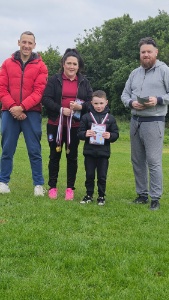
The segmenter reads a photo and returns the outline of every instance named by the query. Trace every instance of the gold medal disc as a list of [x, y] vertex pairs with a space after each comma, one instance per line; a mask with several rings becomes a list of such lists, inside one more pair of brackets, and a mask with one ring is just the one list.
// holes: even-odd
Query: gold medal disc
[[56, 152], [61, 152], [61, 147], [59, 146], [56, 147]]

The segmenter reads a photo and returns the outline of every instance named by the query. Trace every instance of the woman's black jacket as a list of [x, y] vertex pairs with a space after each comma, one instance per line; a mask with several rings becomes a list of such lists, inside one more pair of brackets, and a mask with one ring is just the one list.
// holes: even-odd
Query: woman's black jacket
[[[50, 120], [55, 121], [59, 115], [60, 113], [61, 104], [62, 96], [62, 75], [63, 74], [59, 73], [54, 75], [49, 78], [42, 98], [42, 103], [46, 109], [47, 115]], [[90, 84], [87, 78], [81, 74], [77, 74], [78, 80], [78, 89], [76, 97], [77, 98], [85, 101], [84, 105], [82, 107], [82, 115], [84, 111], [85, 113], [86, 111], [86, 102], [91, 101], [92, 96], [92, 92], [93, 92]]]

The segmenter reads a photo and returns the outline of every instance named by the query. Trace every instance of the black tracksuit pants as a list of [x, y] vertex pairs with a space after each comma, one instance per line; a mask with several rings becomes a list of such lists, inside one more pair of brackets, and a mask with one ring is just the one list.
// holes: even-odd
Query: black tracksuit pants
[[98, 194], [100, 197], [104, 197], [105, 196], [106, 186], [107, 170], [108, 172], [109, 159], [106, 157], [95, 157], [87, 155], [86, 154], [84, 162], [86, 173], [86, 182], [85, 180], [86, 193], [87, 195], [92, 196], [94, 192], [95, 180], [95, 172], [97, 172], [97, 180]]
[[[65, 143], [65, 149], [67, 149], [67, 128], [63, 126], [63, 133], [62, 138], [61, 151], [59, 152], [56, 151], [56, 138], [58, 126], [47, 124], [47, 130], [48, 140], [50, 148], [49, 165], [48, 163], [49, 175], [49, 179], [48, 183], [50, 188], [55, 188], [57, 185], [60, 161], [61, 157], [63, 144]], [[74, 189], [75, 182], [76, 178], [78, 163], [77, 158], [78, 154], [78, 150], [79, 140], [77, 136], [77, 132], [78, 128], [76, 127], [72, 127], [70, 131], [70, 139], [71, 141], [69, 146], [70, 152], [69, 154], [66, 154], [67, 164], [67, 188], [71, 188]]]

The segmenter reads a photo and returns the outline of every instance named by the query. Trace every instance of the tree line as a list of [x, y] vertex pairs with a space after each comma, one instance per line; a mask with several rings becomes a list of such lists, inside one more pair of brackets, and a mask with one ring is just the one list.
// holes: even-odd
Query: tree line
[[[156, 40], [159, 51], [158, 58], [169, 66], [169, 15], [164, 11], [159, 11], [157, 17], [149, 17], [145, 20], [134, 22], [133, 21], [129, 14], [125, 14], [121, 17], [116, 18], [105, 21], [102, 26], [93, 28], [88, 31], [84, 30], [85, 36], [76, 38], [75, 44], [83, 59], [85, 64], [84, 74], [87, 76], [94, 90], [98, 89], [102, 89], [106, 92], [111, 111], [114, 115], [119, 116], [130, 115], [130, 110], [124, 107], [121, 101], [121, 95], [126, 81], [131, 71], [135, 68], [139, 66], [139, 52], [138, 43], [141, 38], [150, 36]], [[49, 70], [49, 77], [55, 73], [59, 71], [61, 55], [59, 52], [58, 47], [54, 48], [49, 46], [48, 50], [40, 53], [43, 59], [47, 65]]]

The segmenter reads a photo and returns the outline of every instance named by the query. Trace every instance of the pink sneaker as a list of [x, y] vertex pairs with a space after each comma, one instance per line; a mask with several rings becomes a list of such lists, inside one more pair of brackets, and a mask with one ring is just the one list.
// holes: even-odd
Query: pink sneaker
[[48, 195], [50, 199], [56, 199], [57, 198], [58, 190], [57, 188], [51, 188], [50, 190], [49, 188]]
[[67, 188], [65, 192], [65, 200], [73, 200], [74, 198], [74, 190], [73, 192], [72, 188]]

